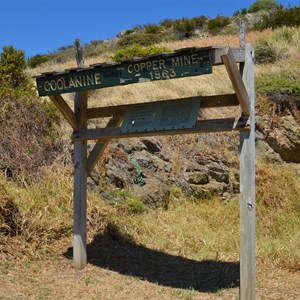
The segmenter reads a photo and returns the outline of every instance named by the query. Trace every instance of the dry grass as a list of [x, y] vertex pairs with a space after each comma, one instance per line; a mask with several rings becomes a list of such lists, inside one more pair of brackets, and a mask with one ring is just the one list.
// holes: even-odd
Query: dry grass
[[[236, 35], [209, 36], [205, 38], [201, 38], [189, 39], [180, 41], [168, 42], [164, 42], [157, 45], [164, 47], [176, 50], [177, 49], [192, 47], [196, 46], [200, 47], [215, 46], [226, 46], [239, 47], [239, 34], [234, 34]], [[45, 63], [40, 65], [36, 68], [28, 70], [29, 74], [32, 76], [38, 75], [44, 72], [58, 71], [62, 71], [69, 68], [76, 67], [76, 62], [74, 57], [74, 60], [59, 64], [51, 61]], [[258, 40], [264, 37], [269, 37], [274, 33], [270, 30], [266, 30], [262, 32], [251, 32], [247, 33], [246, 38], [247, 43], [255, 44]], [[87, 66], [92, 64], [104, 62], [111, 61], [112, 54], [107, 53], [103, 56], [88, 57], [85, 61], [85, 63]]]
[[[89, 264], [85, 270], [79, 272], [74, 270], [70, 258], [72, 215], [72, 179], [67, 170], [50, 170], [44, 183], [26, 189], [17, 187], [12, 183], [5, 185], [6, 194], [16, 205], [19, 209], [23, 226], [19, 234], [0, 241], [1, 250], [0, 275], [0, 299], [62, 299], [212, 299], [238, 299], [239, 221], [239, 200], [235, 198], [226, 203], [216, 199], [196, 202], [184, 197], [179, 189], [174, 187], [171, 192], [169, 209], [148, 210], [142, 214], [130, 214], [121, 204], [113, 207], [102, 202], [96, 194], [90, 193], [88, 205], [88, 223], [89, 231], [88, 242]], [[285, 168], [259, 163], [257, 167], [257, 298], [262, 299], [297, 299], [299, 292], [297, 285], [299, 279], [299, 205], [300, 189], [299, 166]], [[3, 192], [0, 197], [3, 202]]]
[[[225, 300], [229, 300], [238, 299], [238, 287], [218, 291], [217, 293], [205, 293], [191, 288], [187, 289], [173, 288], [156, 284], [131, 276], [122, 275], [117, 272], [106, 269], [101, 269], [90, 264], [84, 271], [78, 272], [74, 270], [66, 259], [60, 259], [60, 260], [49, 262], [42, 261], [38, 263], [33, 263], [27, 262], [19, 265], [14, 268], [7, 269], [6, 277], [1, 275], [0, 299], [16, 299], [20, 300], [31, 299], [63, 299], [67, 300], [72, 299], [127, 300], [131, 299], [140, 300], [148, 299], [155, 300]], [[289, 272], [285, 270], [275, 269], [262, 265], [258, 267], [257, 282], [257, 299], [292, 300], [297, 300], [299, 297], [299, 274]]]
[[[234, 92], [226, 71], [224, 67], [214, 67], [213, 74], [203, 76], [199, 76], [174, 80], [135, 84], [127, 86], [123, 86], [96, 90], [90, 93], [89, 102], [89, 107], [115, 105], [154, 101], [159, 100], [173, 99], [198, 95], [205, 95], [224, 94]], [[239, 35], [227, 35], [223, 36], [208, 37], [204, 39], [192, 39], [181, 41], [162, 43], [158, 45], [176, 50], [175, 49], [197, 46], [239, 46]], [[67, 68], [76, 67], [75, 60], [62, 64], [55, 64], [48, 62], [34, 69], [28, 71], [30, 75], [36, 75], [47, 71], [62, 71]], [[257, 78], [266, 74], [278, 74], [284, 69], [290, 69], [284, 60], [276, 63], [268, 65], [257, 65], [255, 70]], [[281, 35], [284, 29], [278, 29], [274, 31], [268, 30], [261, 32], [251, 32], [247, 34], [246, 41], [254, 45], [263, 38], [273, 39]], [[290, 65], [294, 65], [294, 61], [298, 59], [299, 51], [299, 40], [295, 40], [289, 50], [291, 57]], [[86, 60], [86, 65], [108, 61], [111, 59], [107, 56], [92, 57]], [[73, 105], [73, 94], [66, 94], [65, 97], [72, 108]], [[294, 37], [298, 36], [299, 29], [295, 29]]]

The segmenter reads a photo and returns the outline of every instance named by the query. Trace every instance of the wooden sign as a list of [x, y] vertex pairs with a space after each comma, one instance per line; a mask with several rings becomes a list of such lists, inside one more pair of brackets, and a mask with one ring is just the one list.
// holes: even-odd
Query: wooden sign
[[134, 106], [130, 106], [126, 113], [124, 120], [121, 127], [121, 133], [135, 132], [154, 131], [168, 130], [173, 129], [194, 128], [197, 120], [197, 116], [199, 111], [201, 98], [199, 96], [197, 99], [184, 101], [180, 100], [164, 101], [150, 103], [140, 104]]
[[60, 73], [44, 74], [36, 78], [37, 85], [39, 96], [43, 96], [59, 94], [87, 90], [98, 89], [102, 88], [141, 82], [171, 79], [212, 73], [212, 64], [209, 49], [204, 50], [200, 48], [191, 48], [172, 53], [166, 53], [125, 61], [118, 63], [109, 63], [93, 65], [89, 68], [79, 68]]

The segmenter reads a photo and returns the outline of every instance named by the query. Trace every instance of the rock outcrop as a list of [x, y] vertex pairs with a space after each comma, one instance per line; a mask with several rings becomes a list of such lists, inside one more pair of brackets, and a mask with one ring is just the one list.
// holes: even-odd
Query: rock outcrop
[[273, 110], [272, 114], [261, 115], [257, 117], [257, 144], [258, 154], [262, 157], [274, 161], [279, 161], [299, 163], [300, 161], [300, 99], [286, 94], [274, 93], [269, 95], [268, 94], [269, 100], [273, 102]]
[[[103, 175], [113, 191], [126, 188], [136, 196], [143, 200], [146, 205], [152, 208], [165, 207], [168, 205], [169, 194], [171, 186], [179, 186], [187, 196], [191, 196], [195, 199], [209, 199], [215, 196], [221, 196], [229, 199], [234, 194], [239, 192], [238, 183], [235, 176], [231, 176], [229, 168], [224, 161], [209, 158], [203, 159], [196, 155], [196, 149], [188, 152], [183, 151], [179, 154], [172, 151], [167, 151], [168, 146], [164, 142], [164, 138], [149, 137], [151, 138], [131, 139], [125, 139], [117, 142], [113, 142], [109, 145], [109, 149], [106, 156], [105, 169]], [[123, 201], [118, 194], [104, 190], [99, 186], [101, 197], [109, 202], [113, 202], [115, 196], [115, 202]], [[94, 171], [89, 179], [89, 185], [90, 189], [95, 189], [100, 182], [100, 174]], [[137, 184], [136, 177], [137, 173], [134, 165], [132, 161], [133, 156], [142, 171], [144, 184]], [[194, 155], [190, 154], [194, 151]]]
[[[231, 136], [224, 136], [224, 140], [218, 140], [212, 135], [208, 138], [202, 138], [203, 134], [196, 137], [189, 138], [179, 137], [173, 140], [166, 137], [155, 137], [124, 139], [117, 141], [112, 141], [109, 145], [105, 157], [105, 162], [101, 168], [103, 173], [93, 172], [88, 180], [89, 188], [100, 190], [101, 197], [109, 202], [117, 202], [124, 201], [120, 194], [113, 191], [125, 189], [141, 199], [151, 208], [166, 207], [168, 203], [170, 189], [174, 186], [180, 187], [186, 195], [196, 200], [209, 199], [217, 196], [228, 199], [239, 193], [239, 167], [238, 140], [231, 140]], [[256, 157], [260, 160], [278, 163], [291, 162], [300, 163], [300, 117], [298, 103], [285, 95], [272, 95], [273, 113], [263, 114], [258, 114], [256, 118]], [[199, 144], [208, 144], [211, 151], [206, 153], [199, 149]], [[229, 157], [222, 155], [222, 141], [230, 153]], [[101, 180], [107, 182], [101, 189]], [[220, 149], [214, 149], [217, 144]]]

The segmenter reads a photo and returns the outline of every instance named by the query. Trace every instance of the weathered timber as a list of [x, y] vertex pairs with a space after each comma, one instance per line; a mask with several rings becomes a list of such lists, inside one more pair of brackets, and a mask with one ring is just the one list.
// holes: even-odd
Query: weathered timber
[[[36, 76], [37, 87], [39, 95], [43, 96], [73, 92], [85, 90], [90, 90], [121, 85], [125, 85], [134, 83], [151, 81], [172, 79], [212, 73], [212, 65], [218, 65], [223, 63], [221, 57], [224, 47], [205, 47], [207, 48], [192, 47], [194, 48], [182, 49], [173, 53], [163, 53], [146, 57], [136, 58], [118, 63], [106, 63], [98, 64], [85, 68], [80, 67], [71, 69], [65, 72], [57, 73], [53, 72]], [[239, 48], [231, 48], [236, 62], [240, 62], [244, 61], [244, 50]]]
[[246, 132], [240, 132], [240, 300], [255, 300], [255, 294], [256, 271], [255, 262], [255, 181], [255, 99], [254, 76], [254, 50], [251, 45], [246, 44], [245, 48], [246, 58], [242, 76], [248, 93], [250, 97], [250, 131]]
[[[87, 183], [87, 141], [76, 141], [74, 144], [74, 234], [73, 257], [74, 265], [75, 269], [81, 269], [85, 267], [87, 263], [86, 240], [87, 231], [86, 227]], [[77, 128], [78, 130], [87, 128], [86, 110], [87, 110], [87, 92], [77, 92], [75, 95], [75, 111], [77, 122]]]
[[80, 68], [84, 68], [84, 59], [82, 45], [81, 47], [80, 41], [79, 39], [75, 39], [74, 43], [75, 49], [77, 67]]
[[78, 128], [77, 127], [75, 115], [69, 106], [65, 101], [61, 95], [50, 95], [49, 97], [65, 118], [74, 130], [75, 129]]
[[238, 131], [250, 129], [247, 122], [249, 117], [245, 116], [238, 118], [226, 118], [222, 119], [202, 120], [196, 122], [196, 126], [194, 128], [184, 129], [176, 129], [156, 131], [132, 132], [128, 132], [122, 133], [120, 127], [110, 128], [83, 129], [74, 131], [72, 137], [73, 141], [90, 140], [103, 140], [115, 138], [122, 138], [139, 137], [148, 136], [163, 135], [186, 134], [192, 134], [214, 132]]
[[[87, 175], [90, 175], [92, 171], [97, 163], [102, 154], [109, 143], [110, 141], [110, 139], [105, 139], [107, 140], [98, 140], [94, 146], [90, 154], [89, 155], [87, 162]], [[122, 117], [112, 117], [108, 123], [106, 127], [108, 128], [113, 127], [119, 126], [121, 123], [123, 119]]]
[[[86, 244], [87, 236], [87, 141], [76, 141], [74, 144], [74, 217], [73, 224], [74, 228], [73, 245], [73, 258], [74, 268], [78, 270], [85, 268], [87, 264], [87, 248]], [[74, 102], [74, 111], [76, 118], [76, 126], [77, 130], [82, 130], [87, 128], [87, 102], [88, 94], [85, 90], [81, 92], [76, 92]], [[75, 40], [76, 56], [78, 66], [83, 66], [83, 55], [79, 40]]]
[[245, 48], [245, 28], [246, 26], [245, 21], [241, 20], [240, 23], [240, 46], [241, 48]]
[[[227, 107], [234, 106], [238, 106], [239, 104], [236, 94], [226, 94], [224, 95], [202, 96], [201, 97], [201, 102], [200, 109], [207, 108]], [[87, 112], [87, 117], [88, 119], [108, 117], [115, 116], [124, 116], [128, 108], [131, 106], [140, 105], [138, 104], [130, 104], [126, 105], [122, 105], [105, 107], [89, 108]], [[192, 97], [182, 98], [178, 100], [185, 101], [189, 101], [193, 100], [197, 101], [200, 97], [196, 96], [197, 97]], [[171, 100], [163, 100], [166, 101], [173, 101]], [[154, 101], [150, 103], [155, 103]]]
[[222, 60], [225, 65], [227, 71], [232, 83], [234, 89], [237, 95], [242, 111], [244, 115], [250, 115], [250, 99], [239, 71], [231, 49], [230, 50], [229, 46], [223, 55], [221, 55]]

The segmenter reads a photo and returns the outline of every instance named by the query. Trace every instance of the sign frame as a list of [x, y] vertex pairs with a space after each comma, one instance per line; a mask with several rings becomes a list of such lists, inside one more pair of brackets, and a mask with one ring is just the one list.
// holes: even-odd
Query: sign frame
[[[83, 87], [76, 87], [75, 93], [74, 110], [72, 110], [60, 94], [68, 92], [63, 89], [59, 90], [43, 91], [43, 88], [38, 90], [40, 96], [48, 95], [74, 130], [72, 137], [74, 144], [74, 249], [73, 260], [75, 269], [81, 270], [87, 266], [87, 249], [86, 245], [87, 227], [86, 221], [87, 193], [87, 177], [91, 172], [112, 138], [120, 138], [150, 135], [182, 134], [216, 132], [226, 132], [235, 130], [240, 132], [240, 300], [255, 300], [255, 276], [256, 272], [255, 259], [255, 99], [254, 76], [254, 49], [250, 44], [246, 44], [244, 48], [214, 47], [182, 49], [174, 53], [209, 53], [210, 61], [210, 66], [225, 65], [227, 72], [232, 83], [235, 94], [221, 95], [213, 95], [209, 97], [200, 96], [204, 107], [214, 108], [227, 106], [240, 105], [242, 114], [240, 118], [232, 118], [204, 120], [197, 121], [193, 129], [175, 129], [154, 131], [121, 133], [120, 127], [129, 106], [123, 105], [108, 107], [88, 108], [88, 97], [87, 90], [104, 87], [95, 87], [91, 85]], [[77, 61], [78, 68], [67, 70], [61, 73], [45, 73], [36, 77], [38, 87], [46, 80], [53, 80], [92, 70], [104, 69], [112, 71], [121, 66], [127, 66], [131, 63], [152, 61], [152, 69], [154, 59], [167, 56], [171, 57], [175, 54], [163, 54], [147, 57], [139, 58], [119, 63], [98, 64], [87, 68], [83, 68], [83, 58], [78, 40], [75, 44], [77, 51], [77, 57], [81, 57], [81, 61]], [[94, 129], [88, 128], [88, 120], [97, 117], [102, 118], [110, 116], [106, 128], [98, 128]], [[98, 141], [88, 156], [87, 152], [87, 142], [90, 138]], [[118, 84], [111, 82], [109, 86], [121, 85], [140, 82], [138, 79], [121, 82], [118, 76]], [[195, 76], [200, 74], [189, 70], [186, 76]], [[99, 81], [102, 77], [94, 76], [94, 83]], [[161, 62], [161, 67], [167, 64]], [[236, 66], [240, 62], [240, 69]], [[160, 78], [159, 80], [173, 78]]]
[[51, 73], [47, 73], [41, 76], [36, 77], [37, 87], [39, 96], [45, 96], [89, 90], [93, 90], [102, 88], [132, 84], [135, 83], [165, 80], [195, 76], [212, 73], [212, 62], [209, 49], [205, 48], [200, 48], [194, 47], [177, 51], [173, 53], [163, 53], [140, 58], [135, 58], [131, 60], [126, 60], [118, 63], [114, 62], [91, 65], [89, 68], [76, 68], [65, 71], [67, 72]]

